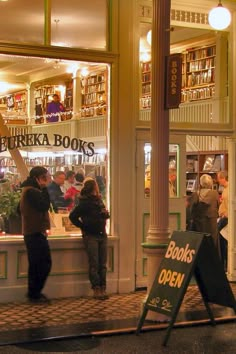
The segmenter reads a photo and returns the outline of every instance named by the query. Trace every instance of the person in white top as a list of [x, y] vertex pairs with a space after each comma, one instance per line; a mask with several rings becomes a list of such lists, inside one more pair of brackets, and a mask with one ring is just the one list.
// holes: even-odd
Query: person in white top
[[67, 171], [65, 175], [66, 177], [65, 176], [65, 181], [63, 185], [61, 187], [63, 193], [65, 194], [69, 188], [70, 188], [74, 185], [75, 181], [75, 172], [71, 170]]

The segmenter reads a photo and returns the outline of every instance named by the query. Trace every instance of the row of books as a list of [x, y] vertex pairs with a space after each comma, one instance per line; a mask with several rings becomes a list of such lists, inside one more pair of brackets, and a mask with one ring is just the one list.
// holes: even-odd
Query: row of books
[[142, 81], [143, 83], [148, 82], [152, 81], [151, 80], [151, 73], [143, 73], [142, 76]]
[[142, 65], [142, 72], [146, 72], [151, 71], [151, 62], [143, 62]]
[[196, 60], [196, 59], [200, 59], [216, 55], [216, 46], [210, 46], [212, 47], [202, 48], [197, 50], [189, 51], [187, 55], [187, 61]]
[[203, 84], [210, 83], [214, 83], [215, 81], [215, 71], [214, 69], [210, 69], [207, 71], [196, 73], [192, 73], [187, 75], [187, 86], [190, 87]]
[[211, 58], [194, 61], [187, 63], [187, 72], [197, 71], [210, 69], [215, 67], [215, 57]]
[[203, 99], [207, 99], [213, 97], [215, 93], [215, 88], [214, 86], [211, 86], [202, 88], [197, 89], [183, 90], [181, 92], [181, 102], [185, 102], [193, 100]]
[[[217, 155], [211, 154], [213, 155], [206, 155], [205, 158], [202, 169], [200, 172], [216, 172], [220, 171], [224, 169], [224, 156], [222, 155]], [[199, 171], [199, 161], [195, 158], [188, 158], [186, 164], [186, 172], [193, 173], [198, 173]]]

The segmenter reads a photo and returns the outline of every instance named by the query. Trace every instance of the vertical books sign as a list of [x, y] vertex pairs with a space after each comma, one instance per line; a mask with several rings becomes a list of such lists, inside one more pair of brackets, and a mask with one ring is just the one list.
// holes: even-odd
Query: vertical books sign
[[173, 54], [167, 57], [166, 60], [166, 73], [165, 94], [165, 109], [169, 109], [178, 108], [180, 103], [181, 103], [181, 93], [182, 71], [182, 55], [179, 53], [175, 54]]

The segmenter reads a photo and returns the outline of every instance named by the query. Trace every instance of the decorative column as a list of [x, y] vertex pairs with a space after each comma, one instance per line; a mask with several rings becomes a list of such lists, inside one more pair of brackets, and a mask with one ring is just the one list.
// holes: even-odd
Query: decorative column
[[236, 280], [236, 234], [235, 236], [236, 228], [236, 186], [235, 182], [236, 168], [236, 126], [235, 122], [236, 112], [236, 103], [235, 99], [236, 95], [236, 70], [235, 66], [236, 50], [236, 12], [233, 12], [232, 15], [230, 42], [230, 48], [231, 48], [229, 60], [229, 64], [230, 72], [229, 70], [230, 104], [230, 115], [232, 120], [232, 124], [234, 131], [229, 141], [228, 146], [228, 155], [229, 193], [229, 207], [228, 230], [228, 278], [231, 282]]
[[76, 71], [73, 75], [73, 112], [75, 113], [77, 118], [78, 118], [80, 109], [81, 109], [81, 85], [80, 72], [81, 71], [77, 70]]
[[[152, 44], [152, 93], [151, 116], [151, 144], [152, 148], [151, 155], [151, 172], [150, 205], [150, 220], [147, 241], [143, 246], [147, 255], [148, 289], [149, 292], [160, 263], [163, 257], [168, 239], [169, 232], [168, 228], [169, 218], [168, 211], [169, 207], [168, 172], [169, 150], [169, 112], [164, 108], [165, 92], [165, 61], [170, 52], [170, 0], [153, 0]], [[166, 316], [149, 311], [146, 319], [165, 321]]]

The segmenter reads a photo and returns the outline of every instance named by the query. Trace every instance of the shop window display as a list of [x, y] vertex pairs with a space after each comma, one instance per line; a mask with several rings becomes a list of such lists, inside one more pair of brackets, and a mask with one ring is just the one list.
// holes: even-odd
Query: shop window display
[[[45, 166], [51, 175], [60, 170], [65, 171], [72, 170], [76, 173], [83, 170], [85, 177], [89, 176], [97, 180], [103, 200], [109, 208], [109, 164], [107, 147], [109, 137], [106, 130], [109, 125], [109, 95], [108, 91], [110, 76], [109, 65], [101, 63], [86, 63], [67, 60], [60, 61], [60, 67], [55, 68], [55, 59], [11, 56], [13, 66], [20, 61], [21, 65], [17, 74], [18, 86], [9, 86], [7, 91], [0, 91], [0, 112], [2, 121], [8, 128], [12, 137], [21, 135], [23, 140], [25, 136], [38, 136], [37, 141], [42, 141], [41, 137], [46, 136], [49, 144], [34, 146], [19, 146], [19, 152], [28, 171], [35, 166]], [[0, 154], [0, 170], [6, 175], [11, 175], [10, 191], [14, 191], [15, 185], [20, 186], [22, 178], [17, 168], [17, 164], [11, 156], [7, 148], [2, 143]], [[47, 120], [46, 107], [55, 93], [59, 95], [65, 111], [57, 122], [51, 123]], [[75, 231], [67, 225], [64, 219], [59, 228], [62, 233], [70, 233]], [[27, 72], [30, 63], [32, 70], [28, 70], [28, 82], [25, 76], [20, 83], [21, 72]], [[40, 71], [48, 73], [48, 78], [38, 81]], [[0, 55], [0, 63], [9, 60], [9, 55]], [[59, 137], [64, 143], [59, 145], [55, 143], [55, 134]], [[73, 139], [77, 144], [77, 148], [72, 144]], [[52, 74], [54, 70], [58, 71], [58, 75]], [[55, 226], [58, 221], [55, 217]], [[88, 150], [88, 144], [92, 146]], [[83, 70], [86, 66], [87, 71]]]

